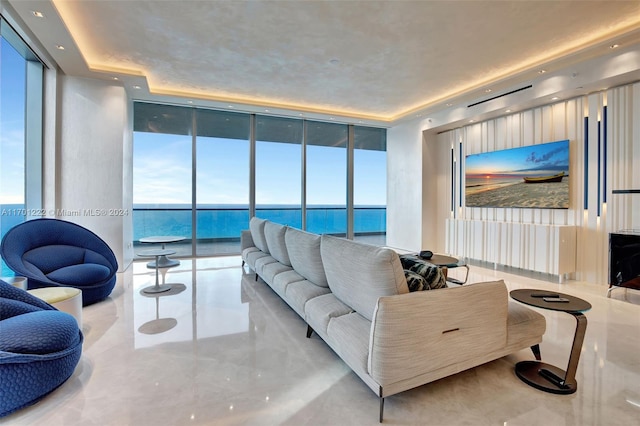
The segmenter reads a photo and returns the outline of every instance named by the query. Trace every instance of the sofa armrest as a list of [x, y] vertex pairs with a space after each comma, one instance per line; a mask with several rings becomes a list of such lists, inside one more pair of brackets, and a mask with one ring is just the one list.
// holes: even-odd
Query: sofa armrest
[[255, 247], [255, 245], [250, 230], [243, 230], [242, 229], [240, 238], [241, 248], [241, 252], [250, 247]]
[[379, 298], [372, 323], [369, 346], [368, 373], [382, 386], [410, 378], [477, 357], [483, 357], [488, 353], [507, 346], [507, 323], [508, 297], [506, 285], [501, 280], [457, 287], [433, 290]]

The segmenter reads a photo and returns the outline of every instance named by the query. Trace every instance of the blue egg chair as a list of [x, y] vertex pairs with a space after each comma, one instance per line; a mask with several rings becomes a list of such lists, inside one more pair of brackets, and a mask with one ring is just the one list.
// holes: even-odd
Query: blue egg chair
[[72, 375], [79, 361], [82, 350], [83, 336], [73, 316], [58, 310], [23, 290], [14, 287], [0, 279], [0, 417], [6, 416], [20, 409], [35, 403], [60, 386]]
[[42, 218], [27, 221], [17, 225], [7, 232], [0, 243], [0, 254], [8, 267], [18, 275], [27, 277], [29, 289], [55, 286], [74, 287], [82, 290], [83, 307], [107, 298], [115, 286], [118, 263], [112, 250], [101, 238], [86, 228], [71, 222], [49, 218]]

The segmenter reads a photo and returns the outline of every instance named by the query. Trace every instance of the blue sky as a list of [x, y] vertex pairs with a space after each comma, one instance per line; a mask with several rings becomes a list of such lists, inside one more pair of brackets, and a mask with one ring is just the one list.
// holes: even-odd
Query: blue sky
[[1, 37], [0, 52], [0, 204], [22, 204], [24, 200], [24, 121], [25, 105], [24, 101], [26, 61]]
[[[134, 132], [134, 204], [191, 204], [191, 136]], [[198, 160], [197, 169], [197, 204], [248, 204], [249, 184], [249, 142], [241, 140], [199, 137], [197, 143]], [[300, 204], [301, 184], [300, 171], [301, 145], [285, 143], [268, 143], [258, 141], [256, 145], [256, 204]], [[346, 204], [346, 150], [342, 148], [311, 146], [307, 148], [307, 204]], [[386, 205], [386, 153], [381, 151], [356, 150], [354, 162], [356, 171], [354, 200], [356, 205]]]
[[482, 175], [503, 174], [530, 174], [540, 171], [569, 171], [569, 141], [559, 141], [555, 142], [533, 145], [516, 148], [470, 155], [466, 157], [465, 166], [466, 177], [482, 177]]

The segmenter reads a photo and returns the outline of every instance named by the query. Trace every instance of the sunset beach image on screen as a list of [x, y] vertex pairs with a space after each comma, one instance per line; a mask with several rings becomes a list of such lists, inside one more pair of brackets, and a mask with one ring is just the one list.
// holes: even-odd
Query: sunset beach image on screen
[[569, 188], [570, 176], [569, 163], [570, 140], [559, 141], [488, 152], [467, 155], [465, 159], [465, 207], [541, 208], [564, 209], [569, 208]]

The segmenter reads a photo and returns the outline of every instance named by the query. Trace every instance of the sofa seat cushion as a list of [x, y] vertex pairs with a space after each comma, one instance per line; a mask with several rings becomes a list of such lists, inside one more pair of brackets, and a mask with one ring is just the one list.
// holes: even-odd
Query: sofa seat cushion
[[303, 277], [294, 270], [286, 271], [276, 275], [273, 280], [271, 287], [283, 298], [286, 293], [286, 288], [291, 284], [298, 281], [302, 281], [306, 278]]
[[543, 315], [519, 303], [509, 300], [507, 318], [507, 345], [515, 344], [520, 341], [528, 339], [532, 336], [542, 336], [546, 329], [546, 321]]
[[255, 271], [256, 267], [256, 261], [261, 258], [269, 256], [268, 254], [263, 252], [258, 249], [257, 249], [253, 251], [249, 249], [246, 249], [246, 254], [244, 251], [243, 253], [243, 257], [245, 261], [249, 266], [251, 268]]
[[258, 247], [253, 246], [251, 247], [250, 247], [243, 249], [241, 255], [242, 255], [242, 259], [246, 262], [250, 253], [262, 252], [257, 248]]
[[41, 355], [59, 352], [78, 344], [80, 337], [76, 321], [71, 315], [55, 310], [32, 312], [15, 316], [2, 321], [2, 333], [0, 333], [0, 351], [12, 353]]
[[266, 283], [267, 282], [270, 286], [273, 284], [275, 277], [281, 273], [293, 270], [291, 267], [278, 262], [274, 262], [263, 265], [262, 272], [260, 275]]
[[70, 265], [84, 263], [86, 248], [60, 244], [53, 244], [37, 247], [25, 252], [22, 256], [23, 261], [34, 266], [46, 275], [51, 272]]
[[268, 221], [265, 223], [264, 232], [266, 241], [270, 255], [284, 265], [291, 266], [291, 264], [285, 241], [285, 236], [287, 227], [273, 222]]
[[303, 318], [305, 318], [305, 304], [310, 300], [314, 298], [331, 292], [329, 289], [325, 287], [318, 286], [308, 280], [292, 282], [291, 284], [286, 287], [284, 300]]
[[296, 271], [305, 278], [317, 285], [328, 288], [328, 284], [321, 255], [321, 239], [320, 235], [310, 233], [294, 228], [287, 228], [285, 239], [291, 264]]
[[327, 338], [327, 331], [329, 323], [333, 318], [352, 313], [353, 309], [339, 300], [333, 293], [328, 293], [309, 300], [305, 305], [305, 320], [322, 338]]
[[267, 255], [256, 260], [255, 265], [255, 271], [259, 276], [263, 276], [265, 266], [271, 263], [277, 263], [277, 260], [272, 257], [273, 256]]
[[50, 280], [67, 285], [81, 287], [85, 285], [90, 285], [95, 283], [99, 283], [107, 279], [111, 275], [111, 271], [106, 266], [92, 263], [85, 263], [81, 264], [66, 266], [51, 272], [46, 275]]
[[[429, 262], [414, 255], [400, 255], [399, 257], [402, 264], [410, 291], [430, 290], [447, 287], [446, 282], [446, 278], [441, 268]], [[421, 276], [425, 280], [423, 281], [416, 277], [414, 274]]]
[[367, 372], [367, 368], [369, 344], [371, 329], [371, 322], [356, 312], [332, 318], [331, 319], [327, 328], [328, 341], [341, 358], [356, 372]]
[[390, 249], [361, 243], [341, 238], [323, 235], [321, 249], [322, 259], [330, 288], [336, 297], [359, 313], [368, 320], [372, 320], [378, 297], [408, 293], [409, 290], [398, 254]]
[[262, 252], [269, 253], [268, 246], [266, 240], [264, 231], [266, 220], [255, 217], [252, 217], [250, 221], [249, 225], [251, 236], [256, 247], [260, 249]]

